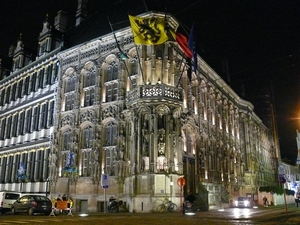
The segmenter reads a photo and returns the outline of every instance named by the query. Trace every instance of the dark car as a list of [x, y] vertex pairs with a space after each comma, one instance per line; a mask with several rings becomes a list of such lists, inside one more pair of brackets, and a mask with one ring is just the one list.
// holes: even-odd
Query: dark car
[[11, 209], [12, 214], [23, 213], [28, 213], [28, 215], [34, 215], [34, 213], [43, 213], [47, 215], [51, 214], [52, 206], [52, 201], [45, 196], [39, 195], [24, 195], [17, 200], [12, 204]]

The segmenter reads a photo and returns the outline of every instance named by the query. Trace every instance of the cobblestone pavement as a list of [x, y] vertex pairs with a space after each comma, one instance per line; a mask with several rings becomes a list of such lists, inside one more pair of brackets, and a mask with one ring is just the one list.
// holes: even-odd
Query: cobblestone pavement
[[260, 207], [257, 209], [224, 209], [224, 211], [219, 211], [217, 208], [206, 212], [196, 212], [195, 215], [184, 215], [181, 213], [102, 213], [91, 213], [84, 217], [77, 213], [74, 213], [74, 216], [59, 215], [55, 217], [41, 215], [29, 216], [25, 214], [15, 215], [5, 214], [7, 215], [0, 215], [0, 225], [12, 224], [53, 224], [55, 223], [67, 225], [93, 224], [118, 225], [131, 225], [135, 224], [146, 225], [197, 225], [212, 225], [230, 225], [228, 224], [237, 225], [257, 225], [261, 224], [266, 225], [300, 225], [300, 208], [295, 207], [294, 205], [289, 205], [287, 211], [284, 206], [274, 206], [266, 208]]

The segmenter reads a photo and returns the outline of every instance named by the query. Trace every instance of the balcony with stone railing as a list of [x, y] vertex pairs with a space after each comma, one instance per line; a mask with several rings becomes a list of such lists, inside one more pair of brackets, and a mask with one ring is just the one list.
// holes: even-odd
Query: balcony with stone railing
[[168, 100], [177, 102], [182, 103], [183, 99], [182, 89], [174, 87], [163, 85], [146, 85], [144, 86], [139, 86], [129, 92], [128, 93], [127, 98], [127, 102], [128, 104], [132, 104], [140, 100], [161, 100]]

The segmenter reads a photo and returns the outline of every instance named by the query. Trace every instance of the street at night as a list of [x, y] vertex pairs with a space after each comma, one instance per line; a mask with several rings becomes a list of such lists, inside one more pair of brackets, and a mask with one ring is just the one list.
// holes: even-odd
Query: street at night
[[73, 217], [64, 215], [57, 215], [57, 217], [40, 215], [30, 216], [25, 214], [15, 215], [8, 214], [0, 215], [0, 225], [9, 224], [45, 224], [62, 223], [66, 225], [73, 224], [103, 224], [107, 225], [114, 224], [112, 225], [120, 224], [124, 225], [141, 224], [145, 224], [158, 225], [162, 224], [166, 225], [170, 224], [174, 225], [178, 224], [183, 225], [187, 224], [190, 225], [199, 224], [203, 225], [218, 224], [249, 225], [259, 224], [270, 225], [300, 224], [300, 216], [299, 212], [300, 208], [298, 208], [293, 205], [288, 205], [287, 209], [282, 205], [280, 206], [271, 206], [267, 208], [260, 206], [257, 208], [228, 208], [223, 211], [217, 207], [215, 209], [204, 212], [196, 212], [195, 215], [184, 215], [180, 213], [102, 213], [104, 212], [96, 213], [92, 213], [85, 216], [76, 213]]

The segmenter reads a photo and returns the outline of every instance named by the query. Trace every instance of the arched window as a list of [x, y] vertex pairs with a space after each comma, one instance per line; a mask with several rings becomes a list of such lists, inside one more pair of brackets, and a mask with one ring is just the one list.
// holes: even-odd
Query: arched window
[[84, 106], [90, 106], [94, 104], [95, 98], [94, 94], [95, 94], [96, 73], [96, 70], [94, 66], [87, 67], [90, 65], [87, 65], [86, 72], [83, 78], [84, 78]]
[[107, 68], [107, 77], [106, 81], [110, 81], [118, 79], [118, 66], [117, 62], [114, 61], [113, 60]]
[[85, 82], [84, 83], [84, 87], [87, 87], [94, 86], [96, 81], [96, 70], [94, 66], [91, 66], [86, 73], [84, 78]]
[[74, 72], [65, 78], [67, 79], [63, 80], [65, 81], [65, 110], [68, 111], [73, 109], [74, 108], [75, 98], [75, 93], [76, 77], [74, 73]]

